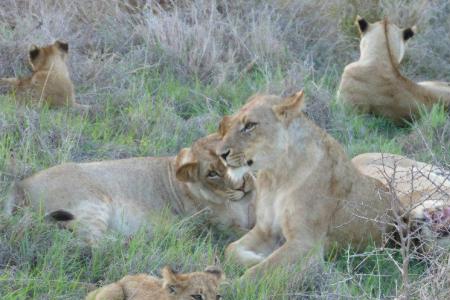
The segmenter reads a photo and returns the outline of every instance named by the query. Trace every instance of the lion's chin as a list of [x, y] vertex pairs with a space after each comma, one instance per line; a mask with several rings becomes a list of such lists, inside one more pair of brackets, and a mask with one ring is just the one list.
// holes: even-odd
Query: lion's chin
[[234, 183], [238, 183], [243, 181], [244, 175], [246, 175], [250, 170], [251, 169], [247, 166], [240, 166], [242, 167], [232, 168], [228, 168], [227, 172], [228, 178]]

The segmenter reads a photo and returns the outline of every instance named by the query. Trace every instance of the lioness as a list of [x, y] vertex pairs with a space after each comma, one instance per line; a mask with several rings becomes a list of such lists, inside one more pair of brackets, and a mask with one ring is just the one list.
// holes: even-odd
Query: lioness
[[252, 192], [252, 180], [246, 177], [233, 184], [225, 178], [226, 168], [214, 152], [219, 139], [217, 135], [211, 135], [195, 142], [191, 148], [182, 149], [176, 157], [148, 157], [85, 163], [65, 163], [37, 173], [15, 184], [6, 207], [6, 212], [12, 212], [15, 208], [30, 205], [38, 209], [42, 209], [47, 219], [57, 222], [64, 227], [78, 232], [81, 238], [93, 246], [108, 229], [113, 229], [128, 235], [132, 234], [142, 225], [148, 223], [149, 214], [159, 212], [168, 206], [174, 214], [193, 214], [205, 209], [210, 209], [210, 220], [223, 226], [235, 226], [242, 229], [250, 229], [253, 223], [251, 204]]
[[254, 266], [245, 272], [247, 277], [274, 267], [294, 263], [306, 258], [310, 253], [309, 262], [314, 263], [323, 261], [323, 251], [332, 245], [348, 246], [350, 244], [357, 248], [365, 247], [371, 239], [379, 244], [382, 240], [382, 228], [389, 203], [388, 198], [383, 195], [385, 191], [381, 182], [361, 174], [350, 161], [340, 144], [306, 117], [302, 112], [303, 92], [299, 92], [285, 99], [271, 95], [255, 95], [233, 116], [224, 118], [220, 124], [219, 131], [223, 138], [217, 152], [228, 165], [230, 178], [238, 178], [249, 171], [257, 172], [256, 183], [256, 225], [240, 239], [227, 247], [225, 255], [233, 257], [246, 266]]
[[68, 43], [57, 41], [53, 44], [42, 47], [32, 45], [29, 51], [29, 62], [33, 71], [31, 76], [24, 78], [0, 78], [0, 84], [4, 83], [12, 87], [13, 93], [15, 93], [16, 97], [20, 102], [24, 103], [30, 100], [35, 103], [42, 104], [44, 102], [51, 106], [73, 106], [78, 108], [87, 109], [88, 106], [79, 104], [75, 102], [74, 89], [66, 63], [66, 59], [68, 55], [69, 47]]
[[361, 54], [359, 60], [350, 64], [345, 67], [338, 92], [341, 101], [364, 113], [372, 113], [384, 116], [398, 122], [413, 116], [417, 117], [421, 105], [429, 107], [441, 100], [447, 108], [450, 104], [450, 84], [443, 82], [434, 82], [430, 81], [415, 83], [401, 74], [398, 67], [404, 55], [406, 43], [416, 32], [415, 27], [400, 30], [395, 24], [390, 23], [387, 19], [371, 24], [364, 19], [358, 16], [356, 22], [361, 34], [360, 50]]
[[216, 267], [207, 267], [204, 272], [197, 272], [185, 274], [176, 274], [170, 267], [165, 267], [162, 271], [163, 278], [161, 279], [145, 274], [131, 275], [126, 276], [117, 282], [107, 285], [92, 292], [87, 295], [86, 300], [218, 300], [222, 298], [217, 292], [218, 286], [224, 277], [222, 271]]
[[450, 242], [450, 173], [442, 169], [432, 165], [407, 158], [403, 156], [386, 153], [365, 153], [357, 156], [352, 159], [352, 163], [356, 166], [361, 173], [381, 181], [392, 193], [395, 193], [396, 198], [403, 207], [410, 222], [414, 226], [421, 226], [418, 237], [421, 242], [427, 243], [431, 241], [436, 242], [438, 246], [448, 248]]

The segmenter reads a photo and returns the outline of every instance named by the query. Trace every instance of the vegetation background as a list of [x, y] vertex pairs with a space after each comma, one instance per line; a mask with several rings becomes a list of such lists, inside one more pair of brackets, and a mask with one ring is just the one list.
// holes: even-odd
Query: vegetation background
[[[450, 161], [450, 120], [441, 106], [423, 114], [421, 120], [400, 128], [381, 118], [354, 115], [335, 103], [336, 89], [344, 66], [359, 57], [359, 37], [353, 22], [357, 13], [373, 23], [386, 16], [396, 24], [405, 27], [417, 24], [419, 32], [409, 43], [402, 67], [404, 74], [416, 80], [450, 80], [450, 3], [445, 0], [422, 1], [392, 0], [235, 0], [166, 0], [163, 7], [151, 0], [145, 8], [140, 0], [1, 0], [0, 5], [0, 77], [29, 74], [27, 50], [31, 44], [44, 45], [59, 39], [70, 43], [69, 64], [79, 103], [95, 105], [95, 111], [86, 117], [67, 109], [57, 109], [16, 107], [13, 96], [0, 95], [0, 204], [6, 197], [8, 188], [14, 177], [22, 178], [40, 170], [68, 161], [89, 161], [140, 156], [171, 155], [198, 138], [215, 130], [222, 115], [235, 111], [255, 92], [286, 94], [305, 88], [308, 100], [307, 111], [311, 118], [341, 142], [350, 157], [365, 152], [392, 152], [446, 167]], [[98, 249], [88, 250], [81, 247], [71, 233], [59, 230], [43, 222], [41, 214], [22, 214], [11, 219], [0, 217], [0, 299], [82, 299], [95, 285], [112, 282], [129, 273], [146, 272], [157, 275], [162, 266], [169, 264], [184, 272], [202, 269], [219, 257], [229, 280], [222, 288], [224, 299], [381, 299], [396, 298], [402, 285], [401, 274], [392, 262], [398, 255], [395, 249], [368, 249], [363, 253], [354, 253], [350, 249], [329, 255], [324, 272], [300, 277], [294, 272], [275, 271], [255, 284], [237, 280], [244, 270], [223, 259], [223, 247], [238, 236], [232, 232], [221, 232], [211, 227], [202, 216], [186, 220], [163, 215], [151, 239], [142, 232], [129, 240], [113, 234]], [[449, 262], [440, 257], [433, 261], [413, 261], [410, 270], [412, 297], [419, 299], [449, 299]], [[15, 156], [15, 166], [11, 164], [11, 155]]]

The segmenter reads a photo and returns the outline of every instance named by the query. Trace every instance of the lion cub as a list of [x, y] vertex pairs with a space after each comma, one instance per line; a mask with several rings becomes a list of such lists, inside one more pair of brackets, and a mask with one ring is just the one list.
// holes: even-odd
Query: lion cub
[[12, 87], [12, 91], [16, 94], [16, 98], [19, 102], [24, 103], [30, 102], [40, 104], [46, 103], [50, 106], [72, 106], [82, 108], [87, 108], [87, 106], [81, 105], [75, 102], [74, 89], [66, 63], [69, 48], [68, 44], [57, 40], [54, 44], [49, 45], [40, 48], [33, 44], [29, 51], [29, 60], [32, 70], [32, 75], [24, 78], [4, 78], [0, 79], [0, 83], [5, 83]]
[[218, 267], [208, 267], [202, 272], [196, 272], [184, 274], [178, 274], [168, 267], [162, 268], [162, 279], [143, 274], [133, 275], [129, 275], [116, 282], [95, 290], [87, 295], [86, 300], [173, 300], [177, 299], [182, 300], [217, 300], [222, 298], [217, 293], [217, 289], [220, 283], [224, 278], [223, 272]]

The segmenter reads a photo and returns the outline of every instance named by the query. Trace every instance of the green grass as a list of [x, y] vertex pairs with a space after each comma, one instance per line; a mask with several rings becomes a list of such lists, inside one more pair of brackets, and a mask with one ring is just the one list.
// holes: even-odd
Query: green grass
[[[387, 252], [391, 251], [400, 262], [395, 250], [368, 249], [362, 253], [354, 253], [350, 250], [330, 255], [324, 268], [319, 274], [301, 276], [303, 272], [276, 270], [255, 283], [238, 280], [245, 270], [224, 259], [223, 250], [228, 243], [239, 237], [233, 233], [220, 231], [207, 225], [201, 217], [186, 221], [169, 215], [156, 216], [152, 223], [157, 225], [151, 238], [144, 229], [130, 239], [113, 233], [97, 248], [91, 250], [80, 247], [72, 233], [58, 229], [44, 222], [41, 216], [28, 212], [12, 218], [2, 218], [0, 225], [0, 294], [2, 299], [82, 299], [93, 286], [118, 280], [126, 274], [143, 272], [158, 275], [159, 269], [168, 264], [185, 272], [202, 269], [219, 257], [228, 278], [221, 289], [225, 299], [296, 299], [325, 298], [330, 295], [343, 299], [353, 297], [359, 299], [385, 298], [396, 295], [401, 283], [401, 277]], [[104, 94], [98, 102], [103, 108], [93, 115], [84, 116], [69, 110], [18, 108], [10, 97], [0, 96], [1, 105], [0, 166], [3, 172], [1, 194], [4, 200], [11, 178], [12, 169], [10, 157], [13, 152], [16, 160], [15, 170], [21, 177], [63, 162], [98, 160], [134, 156], [175, 154], [179, 148], [186, 146], [205, 133], [214, 131], [221, 116], [235, 111], [256, 91], [266, 89], [269, 80], [257, 72], [249, 74], [241, 80], [216, 86], [197, 81], [183, 82], [170, 74], [150, 72], [136, 76], [136, 86], [129, 89], [129, 94], [122, 97]], [[448, 149], [442, 149], [442, 140], [435, 141], [437, 133], [441, 132], [448, 122], [448, 117], [441, 107], [436, 107], [430, 112], [424, 112], [420, 122], [400, 128], [382, 118], [356, 115], [329, 99], [331, 128], [330, 133], [344, 145], [349, 156], [371, 151], [376, 152], [382, 151], [402, 154], [410, 141], [407, 137], [421, 130], [438, 158], [446, 157]], [[337, 78], [334, 73], [320, 82], [332, 95]], [[411, 279], [424, 272], [425, 266], [420, 262], [413, 262], [410, 269]], [[271, 77], [271, 84], [277, 85], [282, 75]], [[204, 118], [201, 127], [190, 121], [196, 118]], [[417, 154], [431, 162], [431, 158], [418, 150]], [[140, 82], [145, 84], [145, 92], [139, 91]], [[310, 78], [307, 87], [315, 82]]]
[[[323, 297], [329, 294], [353, 296], [358, 298], [364, 295], [376, 298], [394, 294], [400, 276], [389, 257], [381, 251], [370, 249], [364, 254], [357, 254], [350, 251], [329, 259], [321, 274], [302, 277], [295, 266], [288, 272], [284, 270], [276, 270], [256, 282], [243, 282], [238, 279], [245, 269], [223, 259], [223, 242], [237, 237], [236, 235], [219, 233], [214, 228], [206, 227], [201, 220], [185, 221], [167, 214], [156, 217], [154, 232], [151, 240], [143, 229], [130, 239], [111, 233], [100, 246], [91, 250], [81, 247], [70, 232], [60, 230], [43, 222], [42, 218], [35, 214], [27, 214], [27, 216], [4, 220], [0, 223], [2, 247], [10, 247], [9, 256], [3, 254], [1, 263], [10, 265], [0, 273], [0, 291], [3, 299], [80, 299], [97, 283], [108, 283], [119, 279], [126, 274], [146, 273], [157, 275], [164, 265], [170, 265], [175, 268], [187, 272], [201, 269], [210, 264], [218, 257], [228, 277], [226, 284], [222, 286], [221, 291], [225, 299], [293, 299], [289, 295], [307, 295]], [[411, 273], [420, 273], [423, 267], [419, 264], [412, 269]]]

